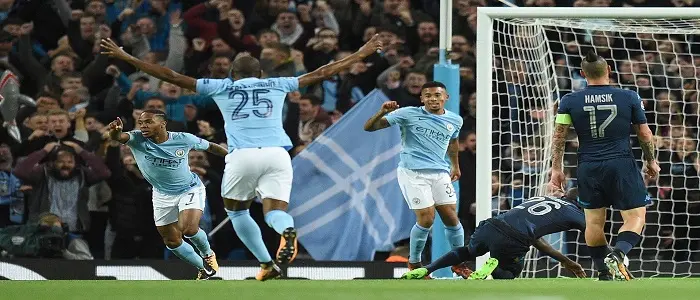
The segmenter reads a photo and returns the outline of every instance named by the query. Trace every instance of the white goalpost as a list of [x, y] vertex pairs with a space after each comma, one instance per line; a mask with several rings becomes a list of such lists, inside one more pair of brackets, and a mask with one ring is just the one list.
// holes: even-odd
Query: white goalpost
[[[662, 169], [660, 179], [648, 183], [652, 204], [648, 207], [647, 222], [642, 241], [630, 254], [630, 268], [636, 277], [672, 276], [681, 277], [700, 275], [700, 162], [697, 158], [700, 109], [700, 9], [696, 8], [480, 7], [477, 11], [477, 116], [476, 215], [477, 223], [517, 205], [526, 198], [544, 194], [551, 164], [550, 142], [554, 123], [556, 101], [565, 94], [585, 87], [585, 80], [578, 75], [581, 60], [589, 50], [594, 50], [611, 64], [613, 85], [639, 92], [645, 104], [649, 125], [658, 137], [657, 156]], [[591, 264], [583, 234], [574, 231], [545, 237], [553, 246], [591, 270]], [[525, 258], [522, 277], [569, 276], [557, 263], [541, 255], [533, 248]], [[571, 186], [575, 186], [577, 141], [573, 132], [567, 143], [564, 165]], [[613, 212], [605, 231], [608, 241], [613, 241], [622, 222], [618, 212]], [[642, 157], [636, 138], [631, 138], [631, 146], [638, 160]], [[477, 259], [478, 267], [486, 261], [487, 255]]]

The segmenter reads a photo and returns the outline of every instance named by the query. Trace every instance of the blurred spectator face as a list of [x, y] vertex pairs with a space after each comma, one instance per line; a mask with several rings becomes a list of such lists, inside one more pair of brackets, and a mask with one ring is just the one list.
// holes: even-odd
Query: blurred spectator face
[[95, 17], [87, 15], [84, 15], [84, 16], [80, 18], [80, 27], [81, 37], [86, 40], [91, 38], [94, 37], [95, 32], [97, 27]]
[[556, 6], [556, 4], [554, 0], [539, 0], [535, 1], [535, 6], [540, 7], [552, 7]]
[[467, 55], [470, 50], [471, 50], [471, 46], [467, 41], [467, 39], [463, 36], [459, 35], [455, 35], [453, 36], [452, 37], [452, 51], [460, 53], [463, 56]]
[[80, 77], [63, 76], [60, 83], [61, 89], [65, 90], [72, 89], [78, 89], [83, 87], [82, 80], [82, 78]]
[[273, 32], [265, 32], [260, 35], [259, 40], [260, 45], [264, 48], [264, 47], [268, 47], [273, 44], [279, 42], [279, 38], [277, 34]]
[[147, 110], [153, 110], [151, 109], [159, 110], [165, 112], [166, 110], [166, 105], [163, 99], [154, 98], [149, 100], [144, 104], [144, 108]]
[[146, 91], [150, 91], [150, 81], [146, 78], [139, 78], [134, 81], [134, 84], [138, 84], [141, 86], [141, 90]]
[[144, 61], [153, 64], [157, 64], [158, 62], [158, 57], [156, 53], [154, 52], [148, 52], [143, 58]]
[[155, 32], [156, 30], [154, 21], [150, 18], [144, 17], [145, 18], [140, 18], [136, 23], [141, 33], [147, 36], [151, 36], [156, 33]]
[[70, 120], [68, 114], [61, 114], [57, 115], [49, 115], [48, 119], [50, 130], [54, 135], [60, 139], [64, 138], [68, 133], [68, 131], [71, 126]]
[[0, 144], [0, 166], [2, 166], [4, 171], [8, 171], [11, 167], [12, 166], [13, 158], [12, 154], [8, 145], [4, 143]]
[[229, 22], [231, 26], [234, 31], [241, 31], [245, 23], [245, 18], [241, 11], [237, 9], [233, 9], [228, 11], [228, 15], [227, 15]]
[[140, 171], [133, 156], [129, 154], [128, 155], [124, 155], [122, 159], [122, 162], [126, 170], [135, 173], [140, 173]]
[[677, 151], [682, 152], [687, 152], [685, 153], [691, 152], [695, 152], [697, 149], [696, 141], [692, 139], [687, 137], [684, 137], [678, 140], [677, 148]]
[[97, 0], [97, 1], [94, 0], [89, 2], [89, 3], [86, 7], [86, 12], [89, 14], [100, 17], [104, 16], [106, 13], [106, 7], [104, 2], [102, 1]]
[[264, 70], [269, 69], [268, 71], [273, 69], [283, 63], [287, 56], [281, 51], [275, 48], [264, 48], [261, 52], [260, 56], [260, 60], [261, 66]]
[[423, 85], [427, 82], [426, 75], [414, 72], [410, 72], [412, 73], [408, 73], [404, 81], [404, 86], [410, 94], [417, 95], [421, 94], [421, 89]]
[[161, 85], [158, 92], [165, 96], [171, 98], [178, 98], [181, 94], [181, 89], [180, 87], [164, 81], [161, 81]]
[[[395, 34], [391, 32], [387, 31], [380, 31], [379, 34], [379, 39], [382, 43], [384, 45], [390, 45], [394, 44], [398, 40], [398, 36]], [[371, 36], [367, 39], [371, 38]]]
[[75, 157], [73, 153], [63, 150], [62, 150], [57, 153], [57, 157], [53, 164], [53, 172], [57, 177], [65, 179], [72, 177], [73, 172], [76, 166]]
[[610, 0], [592, 0], [592, 2], [591, 2], [593, 7], [606, 7], [610, 6]]
[[671, 131], [671, 137], [675, 139], [676, 138], [682, 138], [685, 134], [685, 129], [682, 127], [673, 127]]
[[438, 31], [437, 26], [434, 22], [430, 21], [425, 21], [418, 24], [418, 35], [422, 43], [432, 43], [436, 38], [438, 34]]
[[36, 114], [30, 118], [28, 127], [33, 130], [37, 130], [48, 131], [48, 117], [42, 114]]
[[51, 67], [52, 71], [55, 75], [60, 77], [70, 72], [74, 72], [74, 61], [71, 57], [64, 55], [57, 55], [53, 60]]
[[464, 141], [464, 149], [474, 153], [476, 152], [476, 134], [472, 132], [468, 134]]
[[492, 175], [492, 196], [497, 194], [498, 196], [501, 185], [499, 177], [496, 175]]
[[68, 109], [81, 102], [81, 100], [77, 92], [77, 90], [73, 89], [68, 89], [63, 92], [61, 96], [61, 102], [64, 109]]
[[3, 30], [9, 33], [13, 36], [17, 37], [20, 36], [21, 32], [20, 33], [21, 25], [17, 24], [8, 24], [3, 27]]
[[474, 70], [470, 67], [460, 67], [460, 76], [462, 80], [471, 81], [469, 80], [474, 80]]
[[37, 112], [43, 114], [44, 114], [52, 110], [58, 109], [60, 108], [59, 101], [56, 99], [49, 97], [43, 96], [38, 99], [37, 100]]
[[153, 10], [157, 12], [163, 13], [167, 12], [167, 8], [170, 2], [170, 0], [150, 0], [151, 5]]
[[316, 116], [320, 109], [320, 105], [313, 105], [310, 99], [301, 98], [299, 101], [300, 116], [300, 120], [306, 122], [311, 120], [316, 117]]
[[228, 74], [231, 67], [231, 60], [227, 57], [216, 57], [212, 62], [210, 66], [210, 70], [212, 78], [218, 78], [222, 79], [228, 77]]
[[591, 4], [589, 0], [575, 0], [572, 6], [575, 7], [586, 7], [591, 6]]
[[324, 46], [322, 49], [325, 52], [329, 52], [336, 49], [338, 45], [338, 41], [337, 34], [332, 30], [328, 29], [324, 29], [319, 31], [316, 37], [321, 41], [325, 41]]
[[398, 9], [402, 2], [401, 0], [385, 0], [383, 5], [384, 13], [389, 14], [395, 15], [398, 14]]
[[271, 16], [277, 15], [288, 10], [289, 6], [289, 0], [269, 0], [268, 7], [268, 11]]
[[85, 120], [86, 129], [89, 131], [99, 132], [100, 131], [106, 126], [103, 124], [95, 118], [93, 117], [86, 117]]
[[276, 23], [277, 24], [277, 28], [282, 32], [286, 34], [291, 34], [296, 29], [297, 25], [297, 17], [294, 13], [288, 12], [283, 12], [278, 15]]
[[211, 44], [212, 48], [212, 51], [214, 55], [223, 55], [228, 53], [232, 53], [232, 48], [225, 42], [220, 38], [215, 38], [217, 39], [212, 40]]
[[374, 27], [368, 27], [364, 30], [363, 37], [363, 42], [366, 42], [373, 37], [376, 33], [376, 28]]
[[201, 166], [208, 167], [210, 166], [206, 153], [203, 151], [191, 150], [189, 153], [188, 158], [190, 166], [194, 164]]

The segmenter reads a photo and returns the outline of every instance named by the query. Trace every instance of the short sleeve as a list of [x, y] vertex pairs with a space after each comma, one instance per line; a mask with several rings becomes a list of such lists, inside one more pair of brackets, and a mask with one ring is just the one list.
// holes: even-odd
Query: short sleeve
[[275, 85], [285, 92], [287, 93], [295, 91], [299, 89], [299, 81], [298, 77], [280, 77], [278, 78], [270, 78], [269, 80], [275, 82]]
[[557, 115], [555, 121], [555, 123], [559, 124], [570, 125], [572, 124], [572, 121], [570, 113], [569, 103], [568, 99], [569, 99], [568, 95], [564, 96], [560, 100], [557, 111]]
[[210, 145], [209, 146], [209, 141], [206, 140], [189, 133], [183, 133], [184, 136], [188, 143], [193, 149], [202, 151], [208, 149]]
[[403, 125], [405, 122], [407, 118], [406, 117], [407, 109], [409, 108], [400, 108], [391, 112], [385, 116], [384, 117], [391, 126], [396, 125]]
[[632, 124], [646, 124], [647, 122], [644, 105], [642, 100], [639, 94], [633, 91], [629, 91], [632, 104]]
[[133, 130], [126, 133], [129, 135], [129, 139], [125, 144], [129, 146], [132, 146], [138, 143], [138, 141], [143, 139], [143, 136], [140, 130]]
[[196, 92], [201, 95], [206, 96], [211, 96], [216, 94], [223, 90], [225, 86], [226, 82], [230, 82], [230, 79], [216, 79], [205, 78], [201, 79], [197, 79], [196, 84]]
[[454, 132], [451, 137], [451, 139], [455, 139], [459, 138], [459, 136], [461, 129], [463, 125], [463, 119], [459, 116], [457, 116], [457, 125]]

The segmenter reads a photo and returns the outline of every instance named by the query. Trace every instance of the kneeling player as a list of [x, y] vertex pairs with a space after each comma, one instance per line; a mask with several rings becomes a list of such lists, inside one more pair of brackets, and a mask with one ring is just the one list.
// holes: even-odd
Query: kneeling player
[[[126, 133], [122, 132], [123, 125], [120, 118], [108, 125], [110, 138], [128, 146], [132, 151], [138, 167], [144, 177], [153, 187], [153, 204], [155, 224], [167, 248], [180, 258], [199, 269], [197, 280], [207, 279], [215, 274], [218, 268], [215, 254], [210, 247], [206, 233], [198, 227], [205, 205], [205, 188], [198, 176], [189, 170], [188, 157], [190, 149], [204, 150], [224, 157], [228, 150], [188, 133], [166, 131], [165, 113], [157, 110], [146, 110], [139, 117], [137, 124], [140, 130], [136, 130]], [[183, 235], [193, 243], [199, 252], [198, 254], [190, 245], [182, 240]]]
[[470, 275], [468, 279], [486, 279], [490, 274], [495, 279], [513, 279], [518, 277], [523, 267], [523, 260], [531, 245], [544, 253], [557, 260], [566, 268], [580, 278], [587, 277], [581, 266], [553, 248], [540, 237], [553, 233], [574, 229], [585, 231], [585, 220], [583, 212], [575, 203], [577, 196], [577, 189], [571, 189], [564, 198], [561, 191], [551, 196], [535, 197], [505, 213], [481, 222], [472, 235], [468, 246], [456, 249], [443, 256], [424, 268], [415, 269], [404, 274], [401, 278], [408, 279], [421, 279], [438, 269], [459, 264], [490, 252], [491, 257], [484, 267]]

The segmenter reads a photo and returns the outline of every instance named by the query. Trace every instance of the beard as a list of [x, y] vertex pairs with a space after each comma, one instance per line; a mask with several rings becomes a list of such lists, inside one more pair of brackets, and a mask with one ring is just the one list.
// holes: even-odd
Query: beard
[[[77, 169], [62, 168], [58, 169], [59, 168], [52, 168], [51, 171], [51, 175], [55, 178], [61, 180], [68, 180], [74, 177], [77, 173]], [[69, 172], [64, 172], [67, 171]]]

